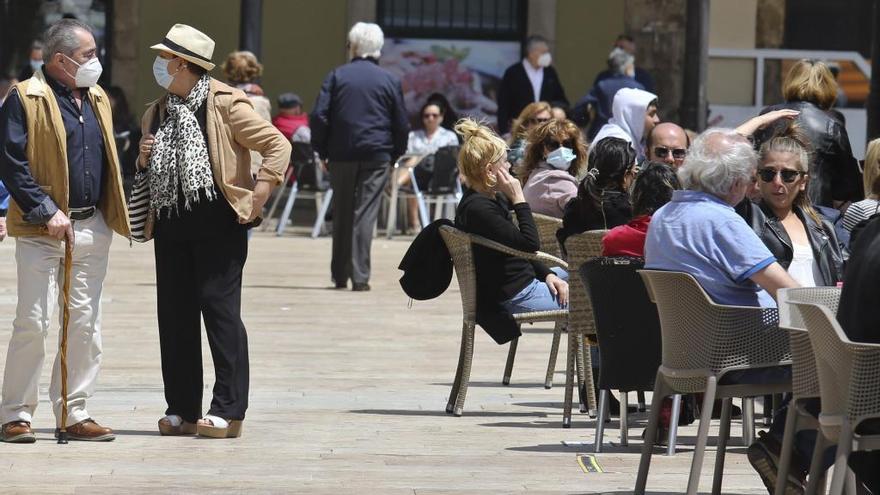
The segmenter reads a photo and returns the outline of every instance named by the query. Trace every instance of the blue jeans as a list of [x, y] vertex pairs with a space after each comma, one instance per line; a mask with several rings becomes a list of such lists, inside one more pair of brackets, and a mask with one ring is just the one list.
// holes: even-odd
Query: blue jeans
[[[564, 309], [550, 292], [549, 288], [545, 282], [534, 278], [531, 283], [510, 299], [501, 303], [503, 307], [512, 314], [541, 311], [547, 311]], [[560, 268], [552, 268], [553, 273], [563, 280], [568, 281], [568, 273], [564, 270]]]

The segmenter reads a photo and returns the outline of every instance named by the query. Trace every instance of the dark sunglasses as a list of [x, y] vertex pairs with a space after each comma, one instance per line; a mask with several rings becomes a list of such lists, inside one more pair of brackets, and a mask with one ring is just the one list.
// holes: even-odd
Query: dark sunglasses
[[779, 173], [783, 182], [786, 183], [791, 183], [806, 173], [804, 172], [792, 170], [778, 170], [770, 168], [763, 168], [758, 170], [757, 174], [762, 181], [768, 183], [772, 182]]
[[440, 117], [440, 114], [436, 113], [426, 113], [422, 115], [423, 120], [424, 119], [435, 119]]
[[655, 156], [659, 158], [666, 158], [670, 152], [671, 152], [674, 159], [684, 159], [686, 155], [687, 151], [686, 149], [679, 149], [681, 148], [672, 149], [664, 147], [655, 147], [654, 152]]
[[542, 124], [550, 121], [552, 119], [550, 118], [531, 118], [527, 121], [531, 124]]
[[573, 140], [566, 140], [561, 143], [557, 141], [545, 141], [544, 145], [548, 149], [552, 151], [557, 149], [561, 146], [568, 148], [573, 150], [575, 146]]

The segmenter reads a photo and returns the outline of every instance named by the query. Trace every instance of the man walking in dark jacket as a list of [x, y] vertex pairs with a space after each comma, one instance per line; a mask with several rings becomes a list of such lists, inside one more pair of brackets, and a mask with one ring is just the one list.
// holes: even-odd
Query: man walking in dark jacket
[[377, 24], [359, 22], [353, 26], [348, 35], [350, 62], [331, 71], [325, 79], [310, 118], [312, 146], [329, 168], [334, 203], [333, 240], [331, 274], [336, 288], [346, 288], [348, 279], [352, 279], [352, 291], [369, 291], [370, 263], [370, 249], [381, 196], [392, 162], [406, 151], [409, 128], [400, 80], [377, 65], [384, 41], [383, 31]]

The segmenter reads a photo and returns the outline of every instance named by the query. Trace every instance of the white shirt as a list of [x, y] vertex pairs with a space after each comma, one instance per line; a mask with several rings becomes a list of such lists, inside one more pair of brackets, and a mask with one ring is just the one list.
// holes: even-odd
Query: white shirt
[[409, 132], [407, 149], [406, 154], [423, 155], [435, 153], [439, 148], [447, 146], [456, 146], [459, 144], [457, 136], [454, 132], [440, 126], [432, 136], [428, 137], [423, 129]]
[[788, 270], [789, 275], [803, 287], [817, 287], [816, 280], [821, 280], [817, 264], [814, 258], [813, 251], [809, 244], [803, 245], [792, 242], [793, 250], [793, 257]]
[[544, 73], [544, 68], [542, 67], [534, 68], [527, 59], [523, 59], [522, 63], [524, 67], [533, 89], [534, 99], [535, 102], [540, 101], [541, 88], [543, 83]]

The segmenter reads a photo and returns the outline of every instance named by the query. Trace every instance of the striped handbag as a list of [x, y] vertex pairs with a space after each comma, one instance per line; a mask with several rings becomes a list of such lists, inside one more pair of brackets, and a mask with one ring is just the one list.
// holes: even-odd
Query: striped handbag
[[128, 208], [132, 240], [143, 243], [149, 241], [152, 237], [153, 224], [154, 220], [151, 213], [150, 202], [149, 171], [139, 170], [135, 176]]

